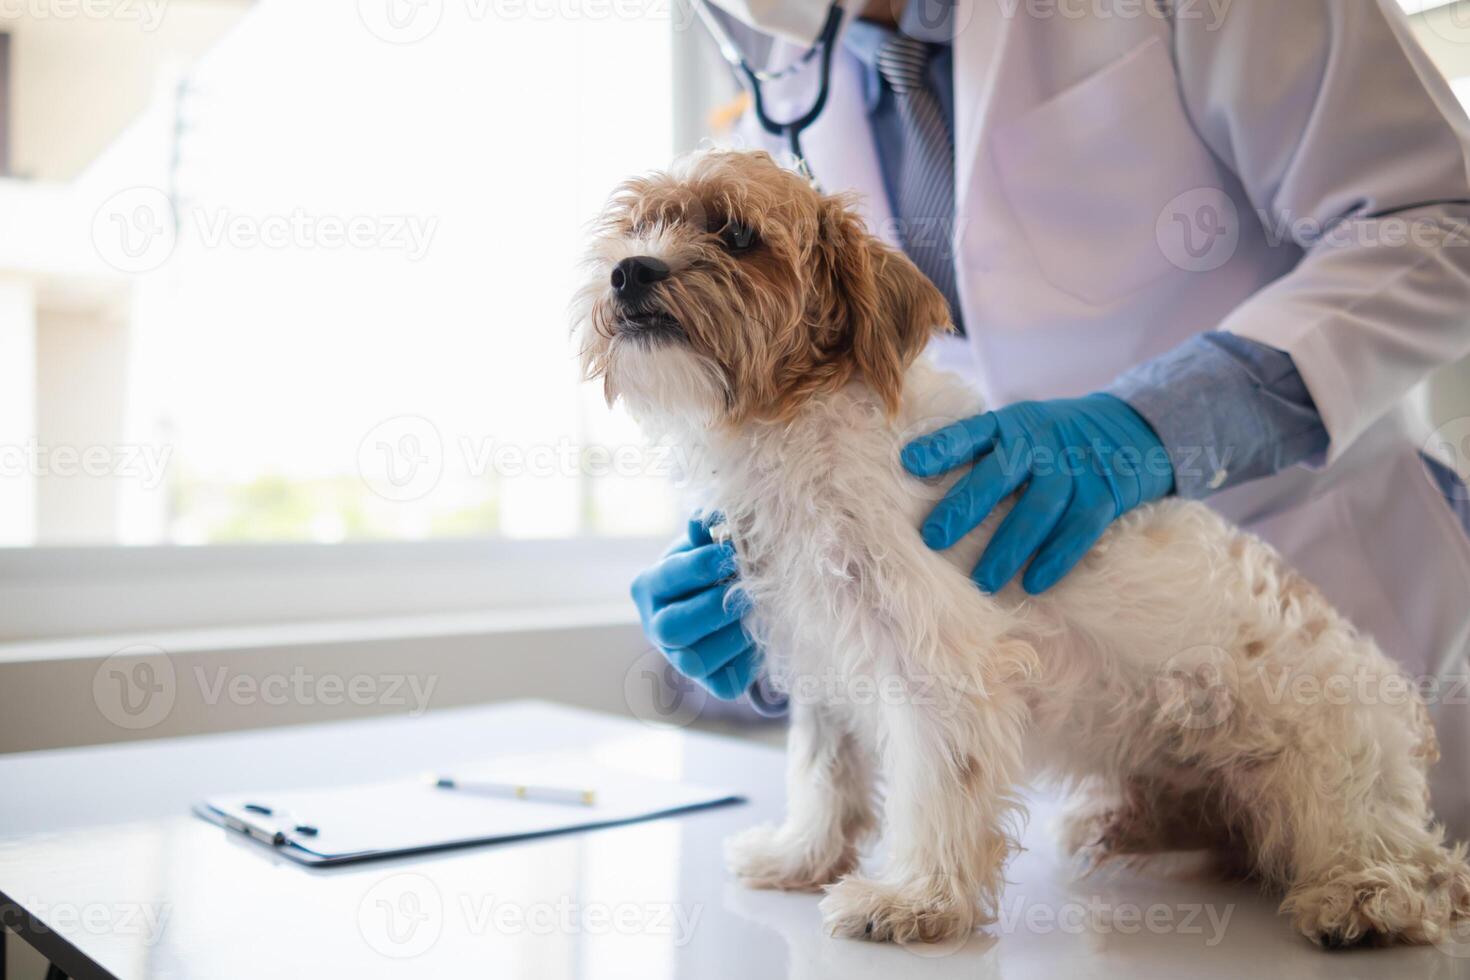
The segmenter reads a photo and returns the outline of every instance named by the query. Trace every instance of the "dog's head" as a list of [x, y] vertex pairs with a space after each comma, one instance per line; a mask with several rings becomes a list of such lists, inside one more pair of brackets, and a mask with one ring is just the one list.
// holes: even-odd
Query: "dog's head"
[[623, 396], [636, 416], [677, 416], [712, 425], [790, 418], [805, 400], [859, 378], [875, 391], [891, 414], [898, 406], [904, 373], [935, 329], [947, 329], [951, 318], [944, 298], [905, 256], [870, 235], [846, 198], [819, 194], [799, 175], [779, 166], [764, 152], [707, 151], [685, 158], [672, 171], [629, 180], [617, 190], [599, 221], [587, 264], [588, 280], [576, 297], [574, 329], [587, 377], [603, 379], [608, 401]]

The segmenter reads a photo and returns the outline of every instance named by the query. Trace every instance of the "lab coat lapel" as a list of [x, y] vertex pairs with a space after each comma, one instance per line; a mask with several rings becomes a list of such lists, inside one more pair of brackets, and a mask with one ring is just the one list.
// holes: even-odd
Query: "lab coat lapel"
[[954, 135], [957, 214], [966, 214], [978, 156], [981, 132], [996, 109], [996, 98], [1004, 68], [1003, 52], [1015, 49], [1008, 43], [1010, 36], [1026, 18], [1005, 13], [1009, 0], [963, 0], [956, 6], [957, 28], [953, 43], [954, 81]]

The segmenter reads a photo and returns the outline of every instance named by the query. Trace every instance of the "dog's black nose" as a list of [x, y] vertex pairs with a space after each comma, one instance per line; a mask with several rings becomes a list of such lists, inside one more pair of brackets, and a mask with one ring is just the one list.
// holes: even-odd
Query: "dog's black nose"
[[661, 260], [647, 256], [638, 256], [621, 260], [611, 273], [611, 284], [618, 298], [626, 303], [635, 303], [645, 296], [652, 285], [667, 278], [670, 273], [669, 266]]

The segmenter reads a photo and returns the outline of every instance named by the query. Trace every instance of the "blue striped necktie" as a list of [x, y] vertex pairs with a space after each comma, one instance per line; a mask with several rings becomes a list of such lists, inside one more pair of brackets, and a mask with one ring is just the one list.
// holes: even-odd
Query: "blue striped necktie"
[[956, 327], [963, 333], [957, 291], [952, 237], [955, 216], [954, 193], [954, 153], [949, 126], [927, 78], [930, 49], [926, 43], [898, 33], [878, 51], [878, 70], [894, 94], [904, 141], [903, 151], [893, 180], [899, 236], [906, 253], [948, 300]]

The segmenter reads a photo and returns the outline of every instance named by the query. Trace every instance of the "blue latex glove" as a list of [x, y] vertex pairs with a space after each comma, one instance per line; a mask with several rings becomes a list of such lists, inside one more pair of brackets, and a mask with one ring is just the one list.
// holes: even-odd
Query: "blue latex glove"
[[738, 699], [756, 676], [760, 654], [740, 621], [747, 608], [739, 596], [728, 602], [727, 597], [737, 576], [733, 546], [713, 543], [706, 520], [698, 518], [689, 521], [687, 533], [668, 550], [660, 561], [635, 577], [631, 591], [647, 638], [666, 656], [674, 667], [722, 700]]
[[1112, 395], [1096, 394], [1078, 399], [1020, 403], [949, 426], [911, 442], [902, 452], [903, 465], [914, 476], [929, 478], [973, 462], [973, 469], [949, 491], [925, 521], [921, 532], [927, 545], [938, 550], [949, 548], [986, 519], [995, 507], [1025, 484], [1026, 488], [996, 531], [971, 575], [985, 593], [999, 592], [1031, 559], [1022, 583], [1027, 593], [1038, 594], [1054, 586], [1075, 566], [1116, 518], [1144, 503], [1164, 497], [1173, 491], [1174, 475], [1169, 455], [1148, 423], [1126, 403]]

